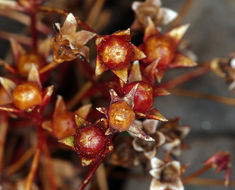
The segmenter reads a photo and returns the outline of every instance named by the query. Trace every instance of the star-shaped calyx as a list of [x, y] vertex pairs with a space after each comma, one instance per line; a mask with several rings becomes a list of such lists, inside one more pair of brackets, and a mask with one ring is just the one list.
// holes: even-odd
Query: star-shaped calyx
[[146, 58], [140, 61], [144, 64], [144, 72], [146, 76], [148, 76], [153, 83], [155, 76], [159, 82], [160, 82], [165, 72], [168, 68], [187, 67], [191, 67], [196, 66], [195, 62], [186, 56], [177, 51], [177, 46], [187, 30], [189, 26], [188, 24], [177, 27], [162, 35], [159, 30], [155, 26], [151, 19], [148, 16], [148, 24], [145, 30], [144, 38], [143, 40], [143, 44], [141, 44], [140, 49], [146, 54]]
[[150, 17], [155, 25], [156, 26], [161, 26], [166, 25], [176, 18], [178, 14], [174, 10], [168, 9], [170, 8], [161, 7], [161, 0], [146, 0], [145, 2], [141, 2], [137, 1], [133, 2], [132, 7], [132, 8], [135, 13], [135, 20], [131, 27], [133, 29], [140, 29], [144, 28], [147, 22], [147, 17]]
[[133, 136], [136, 137], [140, 138], [147, 141], [154, 141], [154, 139], [144, 133], [141, 126], [136, 122], [135, 123], [136, 117], [143, 118], [149, 118], [158, 120], [162, 121], [166, 121], [165, 117], [160, 114], [158, 110], [154, 108], [149, 111], [145, 113], [136, 112], [134, 109], [135, 103], [134, 99], [137, 91], [138, 87], [139, 84], [136, 84], [130, 91], [129, 93], [122, 97], [119, 97], [116, 92], [112, 89], [110, 91], [111, 100], [110, 105], [108, 108], [97, 108], [97, 110], [106, 115], [107, 118], [109, 123], [109, 131], [107, 132], [111, 133], [126, 131]]
[[131, 43], [130, 30], [131, 29], [126, 29], [128, 30], [119, 31], [112, 34], [103, 36], [96, 39], [96, 47], [97, 51], [96, 66], [95, 71], [96, 77], [109, 69], [119, 78], [126, 83], [127, 82], [128, 68], [130, 64], [132, 61], [139, 60], [145, 58], [145, 54], [136, 47], [135, 45]]
[[18, 115], [30, 117], [32, 116], [29, 114], [25, 114], [25, 112], [27, 112], [33, 114], [40, 114], [44, 110], [50, 99], [52, 95], [53, 91], [53, 86], [50, 86], [43, 90], [41, 84], [38, 71], [36, 67], [32, 66], [28, 76], [28, 80], [23, 82], [18, 83], [10, 79], [0, 77], [0, 82], [10, 98], [11, 98], [11, 103], [6, 105], [0, 106], [0, 110], [4, 111]]

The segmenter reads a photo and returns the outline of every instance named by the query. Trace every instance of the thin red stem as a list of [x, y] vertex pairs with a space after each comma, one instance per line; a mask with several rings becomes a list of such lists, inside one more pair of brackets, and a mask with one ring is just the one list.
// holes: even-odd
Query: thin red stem
[[186, 177], [182, 180], [184, 182], [182, 183], [187, 183], [193, 179], [201, 175], [213, 167], [212, 166], [210, 163], [209, 165], [207, 165], [200, 169], [190, 175]]
[[90, 171], [87, 176], [83, 181], [78, 190], [83, 190], [87, 185], [91, 179], [94, 175], [97, 169], [103, 161], [103, 160], [105, 156], [103, 156], [99, 158], [93, 167]]
[[34, 12], [30, 13], [31, 23], [32, 41], [32, 46], [35, 53], [37, 53], [38, 49], [38, 34], [36, 26], [36, 14], [37, 13]]
[[171, 89], [179, 85], [189, 81], [200, 76], [205, 74], [211, 71], [210, 65], [208, 64], [201, 66], [198, 68], [192, 71], [177, 77], [162, 84], [160, 86], [167, 89]]
[[[3, 166], [4, 164], [3, 165], [4, 150], [6, 138], [8, 127], [8, 115], [4, 113], [1, 113], [0, 118], [0, 173], [2, 173]], [[0, 177], [1, 179], [1, 175]]]

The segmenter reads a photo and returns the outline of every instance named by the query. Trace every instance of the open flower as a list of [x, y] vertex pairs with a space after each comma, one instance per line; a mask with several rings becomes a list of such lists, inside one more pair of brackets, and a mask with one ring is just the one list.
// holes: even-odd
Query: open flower
[[183, 184], [181, 180], [181, 167], [179, 162], [177, 161], [164, 162], [155, 157], [151, 159], [151, 164], [152, 170], [151, 168], [150, 173], [153, 178], [151, 182], [150, 189], [151, 190], [183, 190], [184, 188]]
[[84, 45], [96, 35], [96, 34], [85, 30], [77, 31], [77, 24], [78, 26], [76, 19], [71, 12], [70, 14], [68, 14], [62, 27], [61, 28], [59, 23], [55, 24], [56, 28], [58, 31], [57, 36], [52, 38], [52, 42], [53, 58], [57, 63], [61, 63], [65, 61], [70, 61], [75, 59], [77, 55], [82, 55], [85, 59], [89, 60], [89, 48]]
[[28, 80], [23, 82], [17, 83], [12, 80], [5, 78], [1, 77], [0, 82], [8, 94], [11, 99], [11, 104], [6, 104], [10, 102], [8, 101], [7, 103], [0, 107], [0, 110], [15, 114], [17, 115], [26, 116], [30, 117], [30, 114], [26, 114], [25, 112], [27, 112], [33, 114], [37, 114], [43, 111], [48, 103], [53, 92], [53, 86], [50, 86], [43, 90], [41, 84], [38, 71], [36, 67], [32, 66], [28, 76]]
[[146, 58], [140, 61], [145, 65], [144, 73], [153, 83], [155, 76], [159, 82], [160, 82], [166, 70], [170, 68], [185, 67], [192, 67], [197, 65], [194, 61], [177, 51], [177, 46], [185, 33], [188, 29], [189, 25], [180, 26], [171, 30], [165, 34], [161, 34], [159, 30], [154, 26], [154, 24], [150, 18], [148, 18], [148, 24], [145, 30], [144, 38], [143, 43], [139, 48], [146, 54]]
[[132, 26], [132, 29], [143, 29], [147, 22], [147, 17], [150, 17], [155, 25], [155, 26], [159, 26], [166, 25], [176, 18], [178, 14], [174, 11], [168, 8], [162, 7], [161, 6], [161, 0], [147, 0], [144, 2], [135, 1], [132, 5], [132, 8], [135, 13], [136, 18]]
[[103, 36], [96, 39], [96, 45], [97, 53], [95, 73], [96, 75], [97, 76], [101, 74], [109, 69], [119, 78], [126, 83], [127, 82], [128, 68], [131, 62], [145, 58], [145, 56], [143, 52], [138, 49], [135, 45], [131, 43], [130, 33], [130, 29], [126, 29], [128, 30], [119, 31], [112, 34]]
[[136, 121], [136, 116], [139, 117], [154, 119], [162, 121], [166, 121], [165, 117], [160, 114], [159, 111], [154, 108], [150, 110], [151, 111], [145, 113], [135, 112], [134, 107], [135, 103], [134, 99], [136, 91], [138, 88], [138, 84], [136, 84], [130, 91], [129, 93], [128, 93], [124, 96], [122, 98], [118, 96], [116, 92], [112, 89], [110, 91], [111, 100], [110, 105], [108, 108], [100, 107], [102, 108], [97, 108], [97, 110], [104, 114], [105, 114], [108, 119], [109, 125], [109, 131], [110, 133], [126, 131], [133, 136], [136, 137], [140, 138], [147, 141], [154, 141], [154, 139], [147, 135], [146, 135], [142, 129], [142, 127], [138, 122], [134, 122]]
[[224, 181], [225, 186], [228, 186], [229, 182], [229, 180], [231, 173], [231, 154], [228, 152], [218, 152], [212, 156], [203, 163], [205, 165], [212, 165], [212, 167], [217, 168], [216, 171], [216, 173], [218, 173], [225, 169], [225, 183]]

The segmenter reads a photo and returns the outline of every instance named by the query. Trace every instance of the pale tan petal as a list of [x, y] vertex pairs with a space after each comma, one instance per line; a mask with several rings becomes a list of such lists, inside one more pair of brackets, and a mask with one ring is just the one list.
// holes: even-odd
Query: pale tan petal
[[156, 157], [155, 157], [151, 159], [151, 168], [156, 169], [162, 167], [164, 164], [165, 163]]
[[170, 37], [171, 38], [175, 41], [176, 44], [178, 44], [180, 40], [181, 40], [188, 29], [190, 25], [188, 24], [186, 24], [175, 28], [171, 30], [167, 33], [166, 32], [166, 36]]
[[143, 147], [139, 145], [138, 140], [137, 138], [134, 138], [132, 142], [132, 145], [135, 151], [140, 152], [144, 151]]
[[33, 63], [32, 65], [28, 75], [28, 80], [27, 78], [28, 81], [37, 83], [40, 88], [41, 88], [41, 83], [39, 73], [37, 68]]
[[161, 183], [157, 180], [153, 178], [150, 185], [150, 190], [165, 190], [166, 186], [165, 185]]
[[72, 13], [69, 13], [67, 16], [63, 25], [61, 28], [61, 33], [66, 35], [66, 34], [68, 35], [76, 32], [77, 27], [77, 23], [76, 19]]
[[85, 45], [88, 41], [92, 39], [96, 34], [85, 30], [82, 30], [78, 32], [74, 35], [74, 45], [77, 46]]
[[142, 75], [140, 70], [139, 61], [134, 61], [132, 65], [128, 80], [129, 84], [130, 83], [138, 81], [142, 81]]
[[131, 8], [132, 6], [132, 11], [133, 9], [136, 13], [137, 9], [144, 3], [138, 1], [134, 1], [136, 2], [133, 2]]
[[162, 23], [160, 24], [165, 25], [169, 23], [175, 19], [178, 15], [179, 14], [175, 11], [168, 8], [160, 8], [158, 14], [158, 21], [159, 19]]
[[182, 181], [180, 179], [176, 179], [178, 180], [174, 183], [168, 184], [168, 188], [170, 188], [172, 190], [184, 190], [184, 187]]
[[162, 171], [164, 169], [162, 167], [158, 167], [160, 168], [153, 169], [152, 168], [149, 172], [151, 176], [158, 180], [160, 180]]
[[148, 134], [154, 134], [156, 131], [159, 121], [157, 120], [151, 119], [147, 119], [143, 121], [143, 126], [145, 130]]
[[146, 3], [148, 3], [157, 7], [160, 7], [162, 4], [161, 0], [146, 0]]

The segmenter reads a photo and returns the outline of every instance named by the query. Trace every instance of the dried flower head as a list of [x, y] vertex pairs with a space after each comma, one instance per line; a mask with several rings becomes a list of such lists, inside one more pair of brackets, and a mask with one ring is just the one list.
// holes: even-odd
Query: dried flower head
[[184, 188], [183, 184], [181, 180], [181, 167], [179, 162], [177, 161], [164, 162], [155, 157], [151, 159], [151, 165], [152, 169], [150, 170], [150, 174], [151, 174], [153, 178], [151, 182], [150, 189], [151, 190], [183, 190]]
[[184, 126], [180, 125], [180, 117], [176, 117], [178, 118], [171, 119], [167, 122], [159, 126], [158, 131], [165, 135], [166, 140], [165, 144], [161, 147], [167, 151], [171, 151], [169, 152], [174, 156], [180, 156], [181, 152], [182, 149], [184, 144], [183, 139], [188, 134], [190, 130], [190, 126]]
[[143, 29], [147, 22], [147, 17], [150, 17], [155, 25], [156, 26], [161, 26], [166, 25], [176, 18], [178, 14], [174, 11], [168, 8], [162, 7], [161, 6], [161, 0], [146, 0], [145, 2], [141, 2], [137, 1], [133, 2], [132, 7], [132, 8], [135, 13], [136, 18], [132, 26], [132, 29]]
[[61, 63], [65, 61], [70, 61], [76, 58], [77, 55], [82, 55], [85, 59], [89, 60], [89, 48], [84, 45], [96, 35], [96, 34], [85, 30], [77, 31], [77, 24], [78, 26], [76, 19], [71, 12], [70, 14], [68, 14], [62, 27], [61, 28], [59, 23], [55, 24], [56, 28], [58, 31], [57, 36], [52, 38], [52, 42], [51, 45], [53, 52], [53, 58], [57, 63]]
[[231, 173], [231, 154], [228, 152], [218, 152], [212, 156], [203, 163], [205, 165], [212, 165], [212, 167], [217, 168], [216, 171], [216, 173], [218, 173], [225, 169], [225, 180], [224, 185], [227, 186], [228, 186], [229, 182], [229, 180]]
[[154, 26], [154, 24], [150, 18], [148, 18], [148, 24], [145, 30], [144, 36], [143, 43], [140, 47], [146, 55], [146, 58], [141, 61], [145, 66], [144, 72], [146, 76], [148, 76], [153, 83], [155, 76], [159, 82], [160, 82], [165, 72], [168, 68], [185, 67], [192, 67], [197, 64], [189, 58], [177, 51], [177, 46], [190, 25], [185, 25], [175, 28], [171, 30], [165, 34], [161, 34], [159, 30]]

